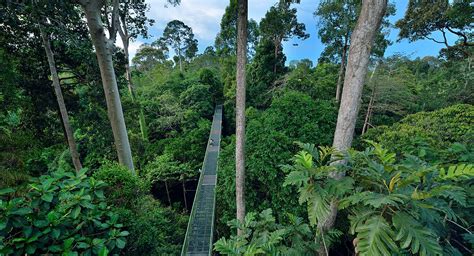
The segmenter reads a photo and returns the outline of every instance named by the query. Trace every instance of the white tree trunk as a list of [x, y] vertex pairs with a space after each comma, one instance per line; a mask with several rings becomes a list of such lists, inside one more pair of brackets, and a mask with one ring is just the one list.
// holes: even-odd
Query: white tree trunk
[[363, 86], [366, 78], [370, 55], [376, 33], [378, 30], [387, 5], [387, 0], [363, 0], [361, 12], [355, 29], [352, 35], [342, 95], [334, 138], [333, 147], [339, 151], [344, 152], [351, 147], [355, 128], [356, 121], [360, 105]]
[[[123, 165], [130, 169], [132, 173], [135, 173], [133, 161], [126, 127], [115, 73], [112, 58], [113, 40], [109, 40], [106, 36], [104, 27], [102, 22], [101, 11], [102, 1], [98, 0], [83, 0], [81, 2], [86, 18], [93, 45], [94, 45], [100, 70], [103, 87], [106, 99], [108, 114], [112, 129], [119, 162]], [[116, 37], [113, 33], [110, 37]]]
[[[129, 42], [130, 38], [129, 38], [127, 29], [126, 24], [123, 24], [123, 30], [118, 30], [120, 31], [120, 35], [123, 44], [126, 62], [125, 67], [126, 74], [126, 78], [128, 86], [129, 93], [133, 103], [136, 103], [136, 96], [131, 74], [131, 70], [129, 62]], [[148, 140], [148, 134], [147, 129], [144, 112], [142, 106], [138, 102], [139, 112], [139, 117], [138, 115], [139, 121], [140, 129], [142, 137], [144, 140]]]
[[[238, 22], [237, 26], [238, 30], [237, 39], [237, 67], [236, 76], [237, 80], [236, 97], [236, 195], [237, 219], [243, 222], [245, 217], [245, 199], [244, 195], [245, 189], [245, 125], [246, 119], [245, 115], [246, 95], [246, 74], [247, 50], [247, 32], [248, 0], [238, 0]], [[238, 229], [238, 234], [242, 234], [242, 230]]]
[[73, 164], [77, 173], [82, 167], [79, 154], [77, 150], [76, 142], [74, 136], [73, 130], [70, 123], [66, 107], [60, 86], [60, 82], [56, 67], [55, 61], [53, 53], [51, 49], [50, 41], [49, 37], [41, 27], [40, 32], [42, 38], [43, 44], [47, 57], [53, 83], [54, 90], [59, 107], [60, 113], [63, 123], [70, 152], [72, 159]]
[[[387, 6], [387, 0], [362, 0], [362, 8], [356, 26], [351, 37], [349, 52], [342, 95], [333, 143], [333, 147], [340, 152], [345, 152], [351, 147], [358, 113], [359, 110], [363, 86], [366, 78], [370, 55], [375, 36], [379, 28]], [[333, 227], [337, 214], [338, 201], [332, 200], [330, 206], [330, 213], [326, 219], [321, 220], [318, 224], [318, 229], [323, 233]], [[336, 179], [341, 179], [344, 174], [337, 171], [331, 176]], [[325, 248], [320, 248], [319, 255], [327, 255]]]

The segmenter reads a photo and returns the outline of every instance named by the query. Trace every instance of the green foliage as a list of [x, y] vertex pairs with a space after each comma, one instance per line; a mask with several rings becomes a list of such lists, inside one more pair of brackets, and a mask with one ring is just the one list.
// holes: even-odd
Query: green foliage
[[117, 252], [123, 249], [126, 243], [125, 237], [129, 234], [118, 221], [118, 216], [112, 212], [105, 202], [104, 191], [105, 182], [86, 176], [87, 169], [83, 169], [77, 174], [61, 171], [52, 172], [51, 175], [43, 175], [36, 181], [30, 184], [30, 190], [23, 196], [18, 197], [10, 196], [14, 189], [1, 189], [0, 213], [0, 253], [5, 254], [21, 255], [26, 254], [46, 254], [51, 253], [69, 255], [105, 255], [109, 252]]
[[[159, 48], [166, 50], [170, 47], [174, 49], [175, 53], [179, 60], [179, 66], [181, 72], [182, 70], [182, 60], [190, 60], [195, 57], [198, 49], [197, 46], [198, 41], [194, 37], [192, 29], [181, 21], [177, 20], [173, 20], [168, 23], [164, 30], [163, 35], [160, 39], [153, 43], [161, 47]], [[178, 65], [178, 63], [174, 64]]]
[[157, 157], [145, 167], [144, 173], [142, 174], [149, 182], [154, 183], [159, 181], [168, 180], [180, 180], [193, 177], [197, 174], [190, 168], [189, 164], [181, 164], [177, 161], [174, 161], [171, 155], [166, 154]]
[[249, 105], [258, 108], [266, 108], [271, 102], [272, 95], [271, 90], [275, 85], [274, 84], [280, 75], [286, 70], [284, 65], [286, 58], [282, 51], [278, 49], [276, 57], [275, 54], [275, 46], [270, 40], [262, 40], [257, 47], [256, 54], [252, 63], [248, 66], [247, 85], [248, 98], [247, 100]]
[[[456, 105], [443, 109], [431, 112], [422, 112], [405, 117], [404, 119], [390, 127], [382, 126], [370, 130], [364, 137], [378, 142], [389, 150], [399, 153], [406, 153], [416, 155], [429, 160], [444, 161], [450, 161], [449, 156], [455, 151], [451, 147], [459, 147], [459, 143], [467, 145], [466, 151], [472, 151], [471, 146], [474, 139], [474, 106], [465, 104], [463, 105]], [[463, 153], [462, 149], [456, 152]]]
[[[448, 49], [452, 48], [446, 38], [446, 33], [450, 33], [454, 36], [458, 37], [458, 44], [463, 47], [472, 45], [472, 17], [474, 14], [474, 7], [467, 1], [437, 1], [433, 2], [423, 1], [410, 1], [404, 17], [396, 22], [396, 27], [400, 29], [399, 35], [400, 39], [406, 38], [412, 41], [423, 39], [428, 39], [441, 44], [445, 44]], [[436, 32], [441, 32], [444, 39], [437, 39], [432, 35]], [[452, 50], [460, 51], [464, 57], [469, 56], [465, 50], [460, 48]]]
[[95, 171], [93, 177], [104, 182], [108, 185], [104, 189], [108, 203], [117, 207], [132, 208], [135, 202], [134, 201], [146, 195], [149, 191], [150, 187], [150, 183], [142, 180], [138, 176], [130, 174], [129, 170], [125, 167], [116, 163], [108, 162]]
[[[305, 24], [298, 22], [296, 13], [298, 9], [294, 8], [290, 8], [290, 4], [283, 1], [280, 1], [279, 3], [269, 9], [260, 23], [260, 31], [261, 37], [265, 40], [271, 41], [274, 45], [275, 53], [280, 50], [282, 42], [286, 41], [295, 36], [296, 37], [303, 40], [309, 38], [309, 34], [305, 34]], [[278, 62], [274, 64], [276, 66]]]
[[[229, 4], [226, 8], [221, 20], [220, 26], [220, 30], [217, 35], [214, 43], [216, 50], [217, 55], [224, 59], [229, 56], [236, 55], [236, 51], [237, 43], [236, 45], [237, 31], [237, 0], [230, 0]], [[248, 22], [248, 34], [247, 38], [248, 42], [248, 53], [251, 58], [255, 50], [255, 48], [258, 43], [259, 32], [258, 25], [256, 21], [251, 18]]]
[[357, 237], [358, 241], [357, 245], [357, 249], [360, 253], [360, 255], [388, 255], [392, 254], [397, 251], [397, 246], [394, 241], [394, 233], [389, 225], [383, 217], [379, 216], [373, 216], [366, 220], [363, 224], [358, 226], [356, 230], [358, 236]]
[[409, 248], [412, 253], [419, 253], [419, 255], [442, 255], [442, 250], [437, 241], [435, 236], [430, 230], [414, 219], [409, 215], [404, 213], [400, 213], [393, 216], [393, 223], [394, 227], [399, 231], [395, 239], [400, 242], [401, 248], [405, 249]]
[[124, 225], [130, 233], [127, 239], [127, 246], [124, 250], [125, 255], [174, 255], [179, 253], [187, 224], [187, 217], [176, 212], [172, 209], [163, 206], [149, 194], [150, 186], [150, 182], [133, 175], [124, 167], [114, 164], [107, 164], [94, 173], [94, 177], [100, 178], [107, 182], [107, 186], [104, 191], [108, 202], [119, 216]]
[[291, 70], [288, 74], [286, 74], [282, 83], [283, 88], [299, 91], [310, 95], [313, 99], [322, 100], [331, 100], [334, 96], [334, 91], [336, 86], [337, 76], [337, 71], [338, 67], [332, 64], [326, 63], [320, 63], [313, 69], [307, 65], [297, 65], [295, 69]]
[[[361, 7], [362, 1], [358, 0], [356, 1], [339, 0], [335, 1], [321, 1], [317, 9], [314, 14], [318, 19], [318, 35], [322, 43], [326, 45], [319, 60], [321, 62], [334, 61], [332, 62], [340, 63], [344, 51], [348, 52], [350, 43], [351, 35], [356, 25]], [[388, 34], [388, 29], [390, 25], [388, 17], [395, 14], [395, 8], [393, 4], [388, 4], [384, 19], [376, 38], [374, 48], [371, 54], [377, 57], [383, 57], [385, 50], [391, 43], [388, 39], [384, 39]]]
[[[304, 93], [293, 91], [287, 91], [274, 98], [270, 108], [261, 112], [251, 109], [247, 110], [248, 123], [246, 133], [246, 187], [253, 188], [246, 191], [246, 206], [250, 209], [260, 211], [269, 208], [281, 210], [274, 212], [278, 220], [282, 220], [288, 212], [300, 216], [305, 212], [292, 197], [296, 191], [290, 187], [281, 188], [285, 175], [280, 172], [280, 165], [287, 164], [293, 152], [297, 150], [293, 141], [316, 141], [325, 146], [332, 142], [332, 132], [327, 132], [334, 130], [336, 118], [336, 108], [332, 102], [321, 100], [316, 101]], [[217, 190], [217, 216], [221, 220], [217, 223], [225, 223], [234, 218], [235, 212], [235, 159], [234, 154], [235, 144], [233, 140], [223, 141], [219, 162], [219, 176]], [[226, 227], [218, 226], [218, 230], [226, 233]]]
[[232, 236], [229, 240], [224, 237], [217, 241], [214, 246], [215, 250], [224, 255], [246, 255], [250, 256], [257, 255], [307, 255], [316, 253], [315, 247], [311, 239], [312, 234], [307, 224], [304, 224], [300, 218], [289, 215], [290, 225], [286, 226], [276, 224], [271, 209], [267, 209], [258, 214], [252, 212], [248, 213], [245, 218], [243, 223], [236, 220], [227, 223], [234, 229], [241, 229], [243, 234], [239, 236]]
[[[417, 158], [410, 156], [401, 161], [397, 161], [396, 155], [385, 149], [381, 145], [368, 141], [372, 146], [361, 152], [351, 151], [346, 159], [347, 164], [339, 165], [332, 162], [340, 163], [336, 153], [329, 148], [320, 147], [319, 153], [312, 144], [299, 144], [304, 149], [293, 157], [293, 165], [283, 166], [288, 173], [284, 185], [292, 185], [298, 188], [300, 204], [306, 204], [310, 226], [316, 227], [321, 220], [325, 220], [330, 212], [329, 202], [337, 202], [338, 208], [349, 211], [350, 232], [356, 235], [354, 242], [359, 255], [387, 255], [399, 252], [408, 251], [413, 254], [428, 255], [441, 255], [443, 250], [442, 245], [450, 247], [450, 234], [469, 231], [461, 225], [469, 226], [473, 219], [464, 213], [468, 210], [466, 193], [472, 186], [472, 166], [463, 164], [449, 167], [447, 171], [441, 166], [424, 162]], [[348, 175], [336, 180], [331, 177], [338, 171], [344, 171]], [[318, 239], [325, 241], [324, 230], [317, 229]]]

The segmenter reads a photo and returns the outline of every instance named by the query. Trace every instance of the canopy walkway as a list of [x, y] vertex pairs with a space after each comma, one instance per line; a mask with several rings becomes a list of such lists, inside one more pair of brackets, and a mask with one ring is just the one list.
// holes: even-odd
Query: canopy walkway
[[181, 255], [211, 255], [213, 242], [214, 215], [215, 209], [215, 189], [217, 178], [217, 164], [220, 146], [222, 123], [222, 105], [218, 105], [215, 110], [207, 147], [201, 172], [189, 220], [186, 234], [182, 249]]

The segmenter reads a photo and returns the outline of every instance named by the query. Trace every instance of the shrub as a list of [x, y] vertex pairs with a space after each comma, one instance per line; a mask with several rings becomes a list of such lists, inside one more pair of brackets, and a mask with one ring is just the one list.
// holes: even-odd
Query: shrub
[[117, 164], [107, 164], [95, 172], [94, 177], [102, 179], [106, 182], [108, 186], [105, 190], [105, 194], [109, 203], [114, 206], [114, 211], [119, 215], [120, 219], [129, 232], [127, 247], [123, 250], [126, 255], [174, 255], [179, 254], [183, 238], [186, 231], [187, 217], [176, 212], [170, 208], [166, 208], [162, 205], [150, 195], [150, 182], [139, 177], [131, 174], [129, 170], [124, 167]]
[[[297, 150], [294, 141], [311, 141], [323, 145], [331, 143], [336, 120], [336, 108], [332, 102], [323, 100], [316, 101], [304, 93], [288, 90], [278, 97], [274, 98], [270, 108], [260, 112], [252, 108], [247, 110], [248, 122], [246, 133], [246, 187], [253, 188], [246, 191], [246, 207], [258, 212], [268, 208], [281, 209], [274, 215], [280, 222], [285, 216], [282, 212], [297, 214], [305, 211], [291, 197], [296, 191], [292, 188], [280, 188], [285, 176], [280, 170], [280, 165], [285, 164]], [[232, 219], [235, 215], [235, 141], [228, 144], [222, 143], [222, 150], [219, 161], [219, 176], [217, 188], [217, 206], [216, 210], [220, 220], [217, 229], [222, 233], [227, 232], [227, 227], [221, 224]]]
[[[309, 255], [307, 246], [295, 246], [291, 230], [300, 230], [300, 244], [312, 244], [320, 247], [318, 251], [322, 250], [328, 253], [332, 244], [345, 232], [353, 235], [355, 250], [358, 255], [455, 255], [470, 254], [473, 246], [471, 228], [474, 220], [471, 214], [473, 195], [474, 164], [459, 164], [445, 167], [425, 162], [415, 156], [408, 156], [401, 160], [397, 160], [396, 154], [385, 149], [378, 144], [368, 141], [371, 146], [362, 151], [350, 151], [345, 158], [345, 163], [341, 163], [342, 156], [330, 147], [316, 147], [312, 144], [299, 144], [303, 149], [292, 158], [293, 163], [282, 168], [288, 174], [282, 186], [297, 187], [299, 203], [307, 206], [307, 226], [300, 222], [285, 226], [279, 225], [268, 211], [262, 212], [257, 220], [252, 212], [247, 215], [244, 222], [232, 221], [232, 226], [243, 230], [242, 235], [219, 239], [215, 246], [216, 250], [223, 254], [232, 255], [253, 255], [262, 254], [275, 255], [282, 252], [288, 248], [297, 249], [292, 255]], [[336, 206], [339, 211], [345, 211], [348, 215], [340, 214], [338, 221], [350, 221], [339, 230], [335, 228], [327, 230], [320, 225], [332, 211], [332, 206]], [[337, 171], [342, 171], [347, 174], [336, 181], [332, 174]]]
[[29, 185], [30, 189], [24, 196], [13, 197], [14, 189], [4, 189], [0, 191], [0, 254], [11, 254], [15, 255], [36, 254], [91, 255], [98, 254], [105, 255], [109, 252], [117, 253], [125, 247], [127, 232], [122, 230], [122, 224], [118, 223], [118, 216], [112, 212], [106, 203], [103, 190], [105, 183], [86, 175], [86, 168], [76, 174], [63, 171], [56, 171], [48, 175], [44, 175]]
[[383, 126], [371, 129], [362, 138], [376, 141], [386, 148], [399, 154], [403, 152], [419, 156], [429, 160], [444, 160], [447, 152], [455, 143], [460, 143], [466, 145], [471, 152], [474, 139], [474, 105], [460, 104], [446, 108], [431, 112], [422, 112], [410, 115], [391, 126]]

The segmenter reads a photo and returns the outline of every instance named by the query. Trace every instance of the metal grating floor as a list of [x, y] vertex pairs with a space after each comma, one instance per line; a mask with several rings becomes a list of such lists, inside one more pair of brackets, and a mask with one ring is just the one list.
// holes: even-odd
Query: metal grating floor
[[214, 215], [215, 203], [215, 188], [217, 176], [217, 163], [218, 159], [221, 135], [222, 119], [222, 106], [217, 106], [214, 115], [209, 138], [209, 142], [207, 148], [200, 179], [192, 209], [187, 231], [182, 251], [182, 255], [211, 255], [212, 251]]

